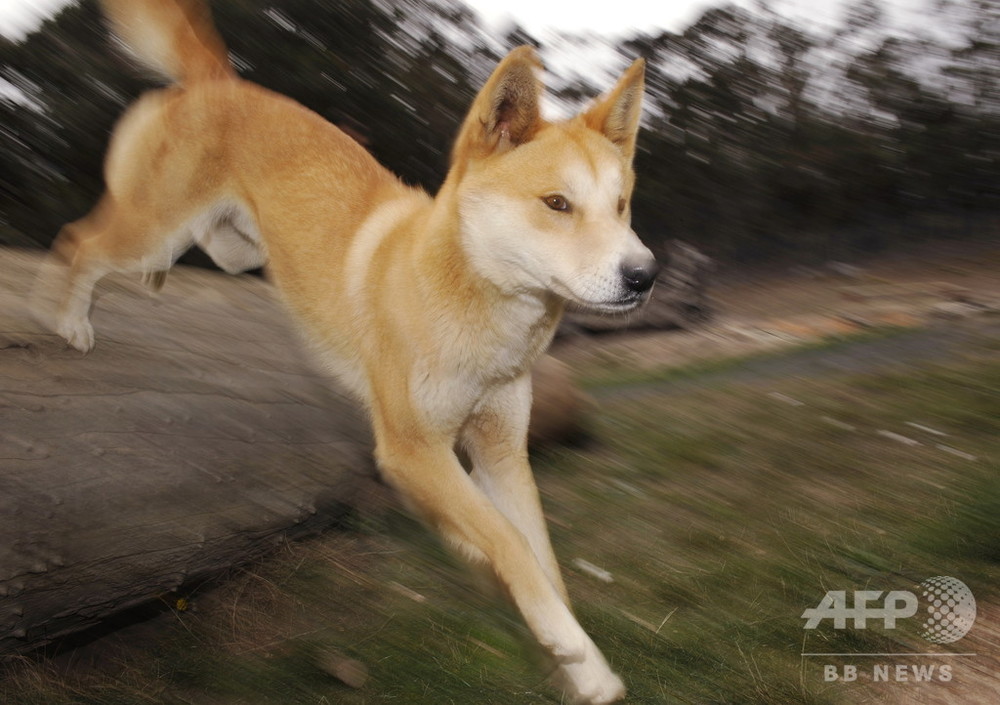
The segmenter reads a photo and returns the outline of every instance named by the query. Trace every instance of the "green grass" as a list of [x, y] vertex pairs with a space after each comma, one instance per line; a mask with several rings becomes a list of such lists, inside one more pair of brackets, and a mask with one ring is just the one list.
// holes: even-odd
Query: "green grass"
[[[685, 374], [692, 381], [709, 374], [712, 383], [677, 394], [609, 394], [592, 422], [595, 441], [585, 448], [562, 448], [542, 454], [535, 463], [555, 543], [581, 621], [624, 677], [633, 703], [808, 704], [856, 702], [873, 686], [823, 683], [820, 662], [799, 656], [807, 652], [916, 651], [928, 648], [912, 627], [804, 631], [801, 611], [817, 604], [827, 590], [909, 590], [926, 577], [949, 574], [965, 581], [982, 604], [996, 602], [1000, 578], [1000, 369], [997, 339], [984, 334], [936, 364], [871, 374], [727, 382], [717, 366]], [[390, 512], [360, 521], [354, 528], [296, 545], [239, 572], [223, 585], [190, 595], [192, 610], [169, 613], [141, 646], [94, 675], [67, 674], [46, 663], [15, 668], [0, 685], [0, 702], [14, 705], [189, 703], [220, 705], [298, 705], [303, 703], [516, 704], [561, 702], [546, 682], [517, 616], [478, 585], [426, 530], [404, 515]], [[371, 677], [363, 688], [350, 689], [319, 667], [331, 650], [366, 664]], [[611, 572], [615, 582], [601, 583], [572, 565], [580, 557]], [[921, 445], [906, 445], [879, 430], [910, 437]], [[910, 421], [949, 434], [939, 437], [909, 425]], [[975, 461], [940, 449], [940, 443], [975, 457]]]

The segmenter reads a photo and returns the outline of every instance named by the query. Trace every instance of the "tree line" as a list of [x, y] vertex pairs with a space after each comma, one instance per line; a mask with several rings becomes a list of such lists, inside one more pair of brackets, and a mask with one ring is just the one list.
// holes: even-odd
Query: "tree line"
[[[637, 34], [617, 45], [623, 62], [638, 55], [648, 59], [648, 109], [636, 165], [639, 177], [633, 207], [636, 231], [655, 246], [678, 237], [726, 260], [749, 261], [772, 257], [803, 260], [842, 258], [931, 236], [975, 237], [994, 222], [1000, 207], [1000, 116], [997, 74], [996, 8], [973, 0], [982, 13], [981, 31], [964, 47], [952, 48], [946, 74], [971, 89], [965, 101], [932, 89], [906, 71], [911, 57], [927, 48], [889, 38], [847, 58], [841, 78], [867, 107], [859, 112], [815, 97], [822, 75], [807, 61], [820, 40], [777, 18], [763, 18], [732, 7], [710, 10], [683, 33]], [[503, 52], [519, 43], [540, 43], [520, 28], [486, 42], [473, 14], [456, 0], [340, 0], [216, 0], [211, 7], [242, 76], [297, 99], [350, 133], [404, 180], [434, 191], [444, 178], [450, 143], [476, 89]], [[95, 0], [72, 5], [22, 41], [0, 40], [0, 244], [47, 246], [63, 223], [85, 214], [101, 191], [101, 165], [110, 130], [129, 102], [154, 83], [136, 71], [122, 53], [112, 51]], [[878, 5], [861, 0], [844, 31], [861, 32], [878, 19]], [[603, 87], [579, 80], [561, 86], [557, 98], [569, 102]], [[698, 70], [679, 77], [675, 68], [686, 61]], [[764, 58], [752, 49], [764, 41], [772, 52]]]

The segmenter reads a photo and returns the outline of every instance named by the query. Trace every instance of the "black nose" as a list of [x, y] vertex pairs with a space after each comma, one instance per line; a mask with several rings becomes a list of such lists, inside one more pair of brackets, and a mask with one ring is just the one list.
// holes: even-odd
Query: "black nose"
[[644, 260], [640, 263], [631, 262], [627, 262], [622, 265], [621, 272], [626, 288], [635, 293], [644, 293], [650, 289], [653, 285], [659, 272], [659, 266], [655, 259], [651, 258]]

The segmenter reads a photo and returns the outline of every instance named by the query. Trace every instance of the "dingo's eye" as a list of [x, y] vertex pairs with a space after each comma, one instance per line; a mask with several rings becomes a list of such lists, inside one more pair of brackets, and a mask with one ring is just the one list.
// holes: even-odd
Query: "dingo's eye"
[[623, 214], [626, 208], [627, 204], [626, 199], [623, 197], [618, 200], [617, 209], [618, 214], [621, 215]]
[[568, 200], [564, 196], [557, 194], [546, 196], [542, 199], [549, 208], [556, 211], [568, 211], [570, 207]]

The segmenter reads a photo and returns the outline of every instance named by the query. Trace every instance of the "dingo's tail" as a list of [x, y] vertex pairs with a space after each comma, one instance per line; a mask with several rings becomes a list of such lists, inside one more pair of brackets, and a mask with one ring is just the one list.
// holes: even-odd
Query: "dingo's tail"
[[229, 62], [226, 47], [213, 26], [209, 9], [203, 0], [102, 0], [104, 11], [112, 22], [115, 32], [142, 64], [173, 81], [184, 82], [231, 77], [235, 74]]

